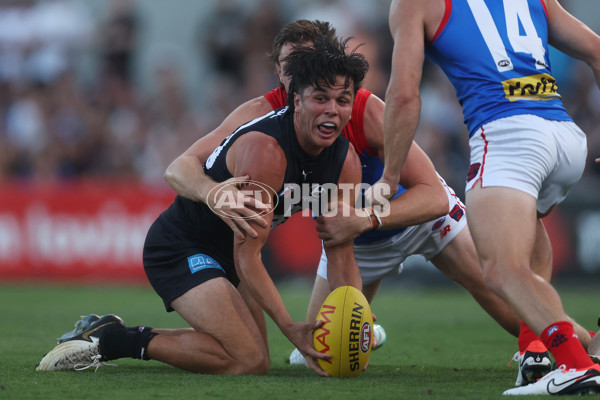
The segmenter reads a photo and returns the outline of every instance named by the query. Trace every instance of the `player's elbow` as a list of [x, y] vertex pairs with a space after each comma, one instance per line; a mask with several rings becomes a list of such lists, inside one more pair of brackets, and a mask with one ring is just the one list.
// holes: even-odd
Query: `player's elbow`
[[447, 214], [448, 214], [450, 205], [448, 197], [443, 189], [441, 191], [436, 189], [436, 196], [432, 196], [431, 204], [432, 212], [437, 216], [433, 218], [438, 218]]
[[419, 112], [421, 107], [421, 100], [420, 95], [418, 89], [416, 90], [401, 90], [403, 91], [395, 90], [389, 90], [386, 94], [386, 105], [395, 110], [402, 110], [403, 113], [414, 111]]
[[178, 168], [180, 158], [178, 156], [178, 158], [171, 162], [165, 171], [163, 175], [163, 177], [168, 183], [172, 185], [176, 178], [176, 172]]
[[163, 174], [163, 179], [168, 183], [175, 189], [180, 185], [184, 184], [186, 180], [185, 177], [189, 175], [194, 173], [201, 164], [199, 164], [196, 158], [189, 156], [185, 155], [181, 155], [171, 162]]
[[425, 206], [424, 209], [427, 210], [427, 214], [428, 220], [434, 220], [444, 216], [449, 213], [450, 204], [448, 196], [444, 187], [436, 182], [436, 184], [427, 185], [425, 190], [423, 190], [422, 194]]

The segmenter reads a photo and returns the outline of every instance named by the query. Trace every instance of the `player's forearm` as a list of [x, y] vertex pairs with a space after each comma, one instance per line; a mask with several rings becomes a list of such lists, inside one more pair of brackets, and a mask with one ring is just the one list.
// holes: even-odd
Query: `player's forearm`
[[381, 211], [382, 229], [390, 229], [418, 225], [437, 219], [448, 213], [449, 209], [449, 205], [448, 198], [444, 189], [440, 186], [432, 187], [425, 184], [420, 184], [411, 188], [395, 199], [391, 201], [387, 213]]
[[171, 187], [180, 195], [191, 200], [206, 203], [206, 199], [209, 192], [216, 184], [209, 176], [205, 174], [199, 159], [195, 157], [191, 156], [182, 155], [172, 162], [166, 170], [164, 177]]
[[420, 113], [421, 102], [419, 96], [402, 97], [391, 94], [389, 100], [386, 96], [386, 105], [384, 111], [384, 155], [385, 165], [382, 177], [389, 182], [398, 182], [400, 178], [400, 172], [406, 159], [417, 129]]
[[[259, 305], [276, 324], [285, 335], [289, 334], [288, 330], [292, 323], [292, 320], [272, 280], [268, 274], [261, 259], [260, 250], [251, 244], [246, 243], [235, 247], [234, 255], [236, 270], [241, 281], [245, 283], [251, 295]], [[248, 239], [254, 241], [259, 239]]]

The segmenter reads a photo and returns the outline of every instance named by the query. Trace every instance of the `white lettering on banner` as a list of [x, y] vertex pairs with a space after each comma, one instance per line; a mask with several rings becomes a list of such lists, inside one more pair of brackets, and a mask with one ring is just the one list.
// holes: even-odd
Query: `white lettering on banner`
[[0, 214], [0, 262], [14, 265], [16, 267], [22, 253], [22, 237], [18, 219], [14, 216], [9, 214]]
[[599, 228], [600, 224], [600, 212], [585, 212], [578, 217], [577, 222], [577, 257], [581, 264], [581, 267], [584, 271], [592, 273], [600, 271], [600, 232]]
[[35, 266], [43, 267], [44, 263], [51, 263], [68, 267], [72, 263], [81, 263], [89, 265], [105, 265], [113, 263], [138, 268], [141, 262], [143, 245], [147, 231], [157, 214], [154, 210], [136, 214], [129, 212], [120, 204], [116, 202], [109, 202], [95, 214], [82, 214], [52, 213], [42, 204], [33, 204], [28, 208], [22, 225], [27, 239], [26, 248], [27, 255]]

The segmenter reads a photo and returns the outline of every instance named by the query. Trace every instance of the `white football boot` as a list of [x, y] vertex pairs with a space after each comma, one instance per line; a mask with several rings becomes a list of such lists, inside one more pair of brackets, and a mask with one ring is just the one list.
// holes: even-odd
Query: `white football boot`
[[73, 369], [78, 370], [93, 366], [100, 366], [100, 362], [101, 356], [98, 352], [98, 338], [92, 336], [90, 341], [79, 340], [75, 341], [67, 341], [58, 345], [43, 357], [36, 369], [38, 371], [46, 371], [69, 370]]
[[77, 370], [81, 370], [96, 366], [96, 371], [100, 365], [111, 365], [103, 362], [108, 360], [100, 354], [99, 347], [99, 343], [103, 335], [107, 330], [116, 329], [127, 329], [121, 318], [113, 314], [109, 314], [102, 317], [90, 324], [88, 328], [80, 333], [60, 343], [44, 356], [40, 362], [36, 367], [36, 371]]
[[569, 369], [568, 371], [564, 365], [546, 375], [534, 383], [524, 386], [513, 388], [508, 390], [503, 393], [505, 395], [569, 395], [600, 394], [600, 366], [594, 365], [587, 368], [579, 369]]

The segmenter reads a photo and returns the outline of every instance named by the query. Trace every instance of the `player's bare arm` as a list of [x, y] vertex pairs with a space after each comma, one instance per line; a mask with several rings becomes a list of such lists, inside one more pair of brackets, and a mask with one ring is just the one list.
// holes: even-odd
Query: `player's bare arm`
[[382, 217], [383, 226], [390, 228], [403, 227], [421, 224], [438, 218], [448, 213], [449, 209], [449, 203], [446, 191], [430, 159], [414, 141], [402, 170], [402, 176], [400, 184], [408, 190], [400, 196], [390, 202], [389, 215]]
[[[199, 139], [182, 154], [170, 164], [165, 173], [165, 179], [178, 194], [189, 199], [207, 204], [213, 209], [215, 201], [208, 196], [217, 183], [204, 173], [202, 166], [216, 147], [239, 126], [272, 110], [265, 98], [261, 96], [245, 103], [236, 108], [216, 129]], [[245, 218], [256, 216], [255, 210], [263, 206], [255, 201], [256, 200], [237, 192], [241, 181], [246, 181], [253, 178], [249, 176], [236, 176], [223, 185], [232, 192], [233, 198], [244, 198], [243, 206], [230, 209], [224, 209], [222, 213], [217, 214], [234, 232], [236, 236], [243, 238], [246, 233], [255, 238], [258, 234]], [[260, 218], [255, 221], [260, 225], [268, 226], [264, 219]], [[224, 215], [232, 215], [240, 218], [228, 218]], [[227, 203], [223, 207], [228, 207]]]
[[[312, 343], [312, 331], [320, 326], [313, 323], [293, 322], [273, 282], [266, 270], [261, 258], [261, 252], [271, 229], [255, 224], [254, 220], [248, 220], [258, 234], [256, 238], [248, 237], [244, 239], [235, 238], [234, 245], [234, 259], [237, 273], [254, 299], [279, 327], [284, 335], [304, 354], [308, 356], [309, 366], [320, 375], [326, 376], [316, 362], [316, 358], [327, 358], [327, 355], [317, 352]], [[227, 166], [233, 175], [253, 175], [253, 180], [277, 189], [282, 186], [286, 167], [286, 161], [285, 156], [275, 139], [259, 132], [250, 132], [239, 138], [232, 146], [227, 155]], [[270, 225], [272, 218], [272, 213], [268, 213], [266, 219]], [[254, 189], [251, 184], [249, 189]], [[267, 203], [267, 198], [263, 202]]]
[[[394, 0], [391, 5], [389, 21], [390, 29], [394, 42], [390, 79], [386, 93], [384, 115], [384, 140], [385, 168], [379, 183], [390, 185], [394, 189], [400, 178], [400, 172], [405, 161], [419, 122], [421, 103], [419, 89], [424, 59], [424, 6], [419, 2], [408, 0]], [[391, 195], [396, 193], [392, 190]]]
[[579, 59], [585, 62], [592, 68], [597, 85], [600, 87], [600, 37], [588, 27], [565, 10], [557, 0], [544, 0], [547, 6], [549, 25], [549, 44], [572, 57]]
[[[358, 267], [354, 258], [353, 241], [349, 241], [332, 243], [325, 239], [324, 245], [328, 260], [328, 280], [331, 290], [344, 285], [350, 285], [360, 289], [362, 288], [362, 281]], [[348, 151], [339, 179], [338, 184], [350, 187], [355, 188], [361, 183], [361, 168], [360, 161], [352, 145], [350, 145]], [[345, 200], [342, 196], [343, 192], [338, 191], [338, 198], [341, 199], [343, 204], [354, 209], [358, 194], [353, 188]], [[319, 224], [323, 223], [323, 216], [318, 217]], [[344, 217], [339, 209], [337, 213], [343, 219]], [[318, 225], [317, 230], [321, 229]]]
[[[388, 229], [415, 225], [427, 222], [445, 215], [448, 211], [448, 201], [446, 193], [431, 161], [422, 149], [413, 141], [410, 146], [406, 160], [401, 170], [399, 183], [408, 190], [402, 195], [393, 200], [390, 205], [389, 214], [384, 213], [381, 217], [384, 229]], [[364, 117], [364, 129], [367, 142], [371, 150], [379, 156], [385, 164], [385, 156], [383, 132], [383, 116], [385, 105], [383, 101], [372, 94], [367, 101]]]

